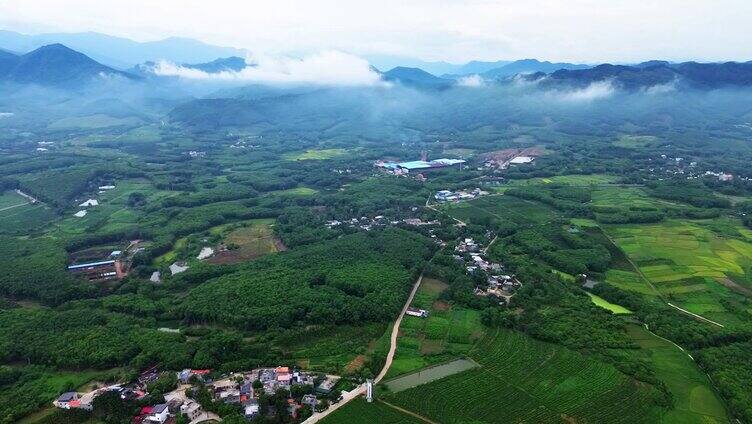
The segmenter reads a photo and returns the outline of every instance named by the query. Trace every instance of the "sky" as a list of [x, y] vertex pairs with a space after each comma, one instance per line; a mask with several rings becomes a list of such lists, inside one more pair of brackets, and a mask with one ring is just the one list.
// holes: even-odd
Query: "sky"
[[495, 0], [298, 0], [210, 0], [0, 0], [0, 28], [27, 33], [93, 31], [145, 41], [177, 36], [194, 38], [213, 44], [243, 48], [262, 54], [308, 55], [335, 50], [360, 56], [389, 55], [415, 58], [420, 60], [462, 63], [471, 60], [505, 60], [527, 58], [588, 63], [613, 62], [633, 62], [650, 59], [714, 61], [721, 60], [752, 61], [752, 31], [749, 27], [752, 16], [752, 1], [746, 0], [598, 0], [537, 0], [517, 1]]

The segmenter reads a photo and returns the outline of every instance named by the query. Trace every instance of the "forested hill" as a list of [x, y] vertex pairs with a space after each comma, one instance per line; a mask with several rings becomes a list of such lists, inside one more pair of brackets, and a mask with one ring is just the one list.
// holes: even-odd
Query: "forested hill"
[[434, 249], [424, 238], [404, 231], [382, 231], [350, 235], [331, 242], [253, 262], [239, 271], [208, 282], [190, 291], [182, 308], [186, 321], [194, 323], [210, 323], [230, 325], [238, 328], [261, 330], [278, 327], [289, 327], [296, 324], [353, 324], [365, 322], [384, 322], [390, 320], [401, 308], [408, 289], [416, 278], [421, 266]]

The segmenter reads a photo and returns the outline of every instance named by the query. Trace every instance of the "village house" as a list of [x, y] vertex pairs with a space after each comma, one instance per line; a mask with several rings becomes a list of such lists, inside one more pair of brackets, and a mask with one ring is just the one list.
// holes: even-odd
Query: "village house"
[[410, 307], [406, 310], [406, 314], [412, 316], [423, 318], [427, 318], [429, 316], [429, 312], [423, 309], [413, 308], [415, 307]]
[[196, 402], [190, 400], [184, 403], [180, 408], [180, 413], [187, 416], [190, 421], [192, 421], [199, 417], [203, 412], [200, 405]]
[[79, 408], [80, 404], [79, 396], [77, 392], [67, 392], [60, 395], [53, 403], [57, 407], [63, 409], [70, 409]]
[[141, 409], [141, 413], [139, 417], [141, 417], [140, 424], [164, 424], [169, 417], [169, 409], [167, 404], [158, 404], [153, 406], [148, 407], [144, 407]]

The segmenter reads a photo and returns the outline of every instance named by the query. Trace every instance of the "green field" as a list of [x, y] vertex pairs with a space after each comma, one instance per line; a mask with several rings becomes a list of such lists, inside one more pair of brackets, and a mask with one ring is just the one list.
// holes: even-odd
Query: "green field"
[[[752, 243], [738, 230], [739, 226], [732, 221], [721, 219], [704, 221], [672, 220], [656, 224], [605, 226], [606, 230], [612, 238], [636, 264], [642, 273], [660, 292], [685, 309], [722, 323], [733, 324], [744, 318], [730, 313], [722, 303], [722, 299], [734, 299], [743, 297], [751, 289]], [[629, 288], [628, 284], [622, 282], [618, 287]], [[612, 272], [611, 281], [616, 276]], [[618, 277], [628, 277], [623, 273]]]
[[637, 352], [644, 360], [648, 361], [657, 378], [664, 382], [674, 398], [674, 409], [666, 412], [662, 419], [662, 423], [680, 423], [693, 424], [728, 423], [729, 421], [724, 407], [720, 399], [714, 392], [706, 375], [701, 372], [689, 356], [675, 345], [648, 332], [644, 327], [630, 324], [627, 328], [629, 333], [641, 349]]
[[280, 195], [306, 196], [310, 196], [319, 192], [317, 190], [306, 187], [298, 187], [284, 190], [280, 190], [271, 192], [272, 193]]
[[590, 175], [563, 175], [540, 178], [535, 178], [520, 180], [511, 180], [508, 185], [509, 186], [514, 187], [536, 185], [558, 184], [574, 186], [585, 186], [604, 185], [611, 184], [617, 181], [618, 177], [612, 175], [598, 174], [592, 174]]
[[622, 306], [615, 304], [611, 303], [600, 297], [594, 294], [587, 292], [588, 295], [591, 299], [594, 304], [600, 307], [608, 310], [615, 314], [631, 314], [632, 312], [628, 309]]
[[443, 282], [425, 277], [411, 306], [428, 310], [431, 315], [427, 318], [405, 316], [401, 325], [397, 349], [393, 363], [386, 377], [391, 378], [418, 370], [439, 363], [443, 363], [462, 356], [471, 350], [473, 343], [484, 334], [479, 312], [436, 300], [447, 287]]
[[509, 196], [499, 195], [494, 196], [482, 197], [472, 201], [455, 204], [451, 204], [444, 206], [445, 210], [452, 216], [461, 220], [471, 222], [475, 219], [487, 217], [494, 219], [501, 219], [508, 220], [521, 225], [527, 225], [542, 224], [548, 222], [561, 214], [541, 203]]
[[0, 233], [7, 234], [11, 234], [26, 233], [35, 229], [39, 228], [56, 219], [56, 215], [52, 210], [42, 203], [32, 204], [25, 198], [12, 191], [8, 191], [0, 194]]
[[505, 330], [497, 330], [485, 336], [469, 354], [481, 367], [414, 388], [385, 396], [387, 401], [439, 422], [508, 423], [557, 423], [561, 422], [624, 423], [655, 423], [659, 418], [661, 410], [650, 402], [655, 389], [637, 383], [610, 366], [561, 347], [536, 341], [522, 334]]
[[669, 206], [676, 206], [677, 204], [649, 196], [642, 187], [626, 187], [614, 186], [612, 187], [596, 187], [591, 192], [592, 200], [590, 204], [596, 207], [605, 207], [620, 208], [629, 207], [652, 208], [659, 208]]
[[403, 413], [380, 402], [367, 403], [364, 399], [360, 398], [350, 402], [321, 421], [322, 424], [343, 424], [366, 423], [393, 424], [425, 424], [423, 421]]
[[329, 159], [341, 156], [346, 154], [347, 150], [339, 148], [333, 148], [331, 149], [310, 149], [303, 152], [294, 152], [284, 155], [284, 158], [288, 160], [322, 160]]

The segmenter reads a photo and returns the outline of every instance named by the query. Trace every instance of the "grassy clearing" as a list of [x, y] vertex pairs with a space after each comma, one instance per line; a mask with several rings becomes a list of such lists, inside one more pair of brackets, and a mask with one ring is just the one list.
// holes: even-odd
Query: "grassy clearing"
[[594, 304], [600, 307], [608, 310], [615, 314], [631, 314], [632, 312], [628, 309], [622, 306], [608, 302], [608, 301], [594, 294], [587, 292], [589, 296]]
[[334, 148], [332, 149], [310, 149], [303, 152], [292, 152], [283, 156], [288, 160], [324, 160], [333, 158], [347, 154], [347, 150], [339, 148]]
[[[224, 238], [223, 243], [232, 249], [217, 254], [208, 261], [211, 263], [221, 263], [225, 264], [242, 262], [248, 260], [281, 250], [282, 246], [277, 240], [274, 235], [272, 227], [275, 219], [259, 219], [222, 227], [227, 232]], [[212, 230], [215, 232], [219, 230]]]
[[671, 343], [652, 334], [643, 327], [636, 325], [628, 325], [628, 333], [641, 348], [637, 353], [643, 360], [647, 361], [657, 377], [664, 382], [673, 395], [675, 404], [674, 408], [663, 415], [661, 422], [666, 423], [708, 424], [713, 423], [725, 423], [729, 422], [725, 409], [720, 399], [714, 392], [706, 375], [701, 372], [687, 354]]
[[31, 231], [46, 225], [58, 217], [49, 207], [41, 203], [31, 204], [28, 200], [14, 192], [7, 192], [0, 194], [0, 233], [5, 234], [27, 234]]
[[322, 424], [342, 424], [365, 423], [396, 424], [425, 424], [423, 421], [401, 412], [382, 403], [378, 402], [368, 403], [363, 398], [359, 398], [350, 402], [321, 421]]
[[270, 192], [271, 193], [279, 195], [307, 196], [313, 195], [319, 192], [314, 189], [306, 187], [297, 187], [291, 189], [281, 190]]
[[[563, 422], [655, 423], [662, 412], [650, 402], [655, 389], [640, 384], [620, 373], [611, 366], [557, 346], [536, 341], [522, 334], [505, 330], [494, 330], [483, 338], [470, 353], [470, 357], [479, 363], [481, 367], [450, 376], [427, 384], [386, 396], [387, 401], [439, 422], [463, 422], [486, 423], [515, 422], [557, 423]], [[501, 400], [503, 407], [498, 407]]]

